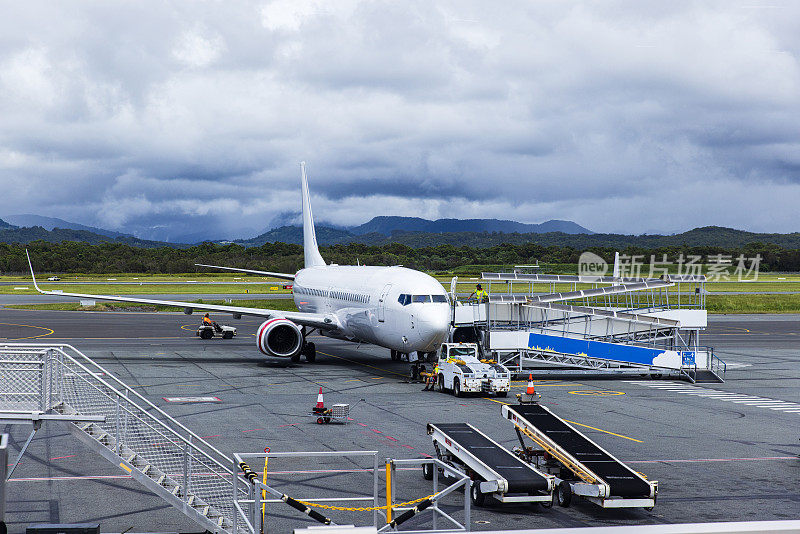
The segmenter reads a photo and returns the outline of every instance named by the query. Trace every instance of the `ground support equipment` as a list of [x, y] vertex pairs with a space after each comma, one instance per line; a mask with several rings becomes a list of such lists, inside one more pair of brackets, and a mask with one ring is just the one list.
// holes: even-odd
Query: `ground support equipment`
[[[471, 425], [464, 423], [429, 423], [426, 430], [432, 439], [439, 459], [472, 479], [471, 495], [473, 503], [480, 506], [489, 495], [503, 503], [537, 502], [548, 508], [552, 503], [552, 494], [555, 487], [555, 477], [541, 472], [530, 464], [525, 462]], [[424, 464], [423, 473], [429, 480], [432, 476], [433, 464]]]
[[314, 409], [309, 415], [316, 418], [316, 424], [326, 424], [333, 423], [346, 424], [349, 420], [349, 414], [350, 404], [333, 404], [330, 408]]
[[[572, 494], [578, 495], [604, 508], [651, 508], [655, 505], [658, 489], [658, 481], [651, 481], [616, 458], [548, 409], [537, 403], [513, 405], [503, 405], [502, 412], [504, 417], [514, 424], [522, 448], [515, 450], [520, 457], [541, 470], [556, 476], [556, 499], [560, 506], [569, 506]], [[526, 446], [524, 436], [530, 437], [542, 450]]]

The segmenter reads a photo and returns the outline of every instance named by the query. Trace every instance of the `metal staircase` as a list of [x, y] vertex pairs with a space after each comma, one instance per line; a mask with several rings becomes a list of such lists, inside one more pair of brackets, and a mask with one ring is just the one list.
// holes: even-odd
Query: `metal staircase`
[[[0, 346], [0, 367], [5, 369], [0, 375], [0, 414], [29, 414], [35, 418], [43, 414], [75, 421], [66, 423], [71, 433], [87, 446], [123, 470], [153, 493], [180, 510], [188, 517], [210, 532], [234, 534], [233, 521], [234, 507], [233, 460], [219, 451], [80, 352], [68, 345], [13, 344]], [[239, 498], [246, 497], [246, 491], [242, 489]], [[87, 416], [94, 417], [97, 421], [86, 421]]]

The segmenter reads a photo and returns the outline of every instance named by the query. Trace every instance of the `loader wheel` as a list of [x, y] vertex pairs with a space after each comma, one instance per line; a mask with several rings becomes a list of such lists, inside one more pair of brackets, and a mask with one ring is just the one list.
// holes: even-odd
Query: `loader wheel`
[[459, 380], [455, 377], [453, 384], [453, 395], [456, 397], [462, 397], [463, 395], [460, 385]]
[[470, 491], [472, 503], [477, 506], [482, 506], [485, 504], [486, 496], [480, 489], [480, 480], [473, 480], [472, 483], [471, 491]]
[[200, 335], [201, 339], [207, 340], [213, 338], [213, 334], [214, 333], [209, 330], [203, 330]]
[[560, 507], [567, 507], [570, 505], [571, 499], [572, 494], [571, 487], [567, 481], [562, 481], [556, 489], [556, 499]]
[[433, 478], [433, 464], [427, 463], [426, 463], [422, 465], [423, 477], [426, 480], [432, 480]]
[[231, 332], [225, 332], [222, 337], [224, 338], [222, 339], [232, 339], [233, 337], [233, 333]]
[[290, 358], [290, 361], [293, 363], [298, 363], [300, 360], [301, 354], [299, 353]]
[[503, 398], [507, 397], [507, 393], [509, 393], [504, 391], [502, 392], [497, 392], [497, 397]]

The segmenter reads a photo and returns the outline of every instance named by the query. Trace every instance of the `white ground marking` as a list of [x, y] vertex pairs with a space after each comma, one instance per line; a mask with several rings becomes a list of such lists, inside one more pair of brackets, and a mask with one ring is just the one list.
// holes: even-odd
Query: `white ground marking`
[[675, 382], [669, 382], [655, 383], [648, 381], [625, 381], [628, 383], [676, 393], [684, 394], [758, 407], [789, 413], [796, 413], [800, 414], [800, 404], [787, 401], [773, 399], [731, 392], [727, 392], [711, 389]]

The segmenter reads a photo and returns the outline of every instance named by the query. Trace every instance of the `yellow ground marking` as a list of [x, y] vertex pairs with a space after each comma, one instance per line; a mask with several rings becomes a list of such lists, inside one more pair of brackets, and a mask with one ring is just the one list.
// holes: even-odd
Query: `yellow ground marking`
[[643, 441], [627, 436], [605, 430], [587, 425], [564, 419], [564, 421], [568, 423], [598, 431], [604, 433], [612, 435], [639, 443], [643, 443]]
[[132, 471], [132, 469], [123, 463], [120, 463], [119, 466], [129, 473], [133, 472]]
[[8, 338], [8, 340], [17, 340], [32, 339], [44, 337], [54, 334], [54, 330], [46, 327], [37, 326], [33, 325], [22, 324], [6, 323], [0, 323], [0, 325], [15, 326], [31, 328], [49, 331], [46, 333], [33, 336], [14, 338]]
[[353, 363], [383, 372], [391, 373], [406, 378], [407, 375], [386, 369], [379, 368], [374, 366], [343, 357], [330, 354], [318, 350], [317, 353], [321, 354], [335, 358]]
[[[587, 425], [580, 423], [564, 419], [565, 422], [597, 431], [639, 443], [643, 443], [643, 441], [627, 436], [609, 431]], [[511, 405], [511, 403], [501, 401], [487, 397], [483, 397], [484, 399], [501, 404], [506, 405]]]
[[625, 392], [606, 390], [578, 390], [574, 391], [570, 391], [569, 394], [592, 396], [606, 396], [625, 395]]

